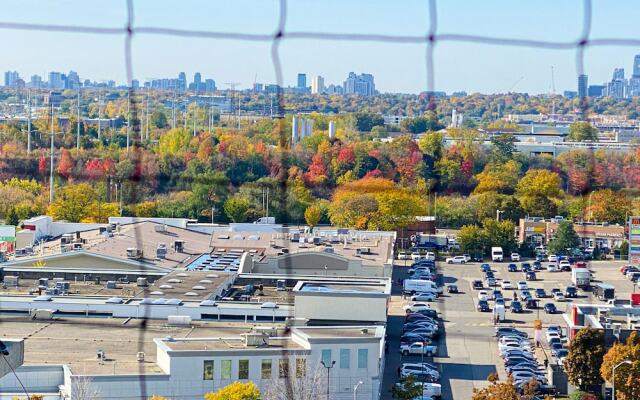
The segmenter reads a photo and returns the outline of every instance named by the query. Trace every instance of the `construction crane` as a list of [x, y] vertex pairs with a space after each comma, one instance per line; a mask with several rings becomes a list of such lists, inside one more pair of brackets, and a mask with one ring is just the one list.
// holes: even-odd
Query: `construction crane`
[[507, 91], [507, 93], [511, 92], [517, 84], [519, 84], [524, 78], [524, 76], [522, 76], [517, 80], [515, 81]]
[[[238, 94], [237, 115], [237, 126], [239, 130], [240, 128], [240, 97]], [[241, 83], [235, 82], [225, 82], [224, 84], [228, 86], [232, 92], [235, 92], [235, 88]]]

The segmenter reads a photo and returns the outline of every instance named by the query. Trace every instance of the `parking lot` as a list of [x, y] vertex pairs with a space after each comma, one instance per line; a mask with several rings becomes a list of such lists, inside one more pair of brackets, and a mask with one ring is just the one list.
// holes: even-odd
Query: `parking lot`
[[[486, 377], [496, 371], [502, 380], [507, 378], [494, 336], [495, 326], [512, 326], [525, 331], [533, 338], [533, 320], [541, 319], [545, 327], [551, 324], [565, 326], [562, 314], [574, 302], [586, 303], [601, 302], [590, 292], [578, 291], [578, 297], [556, 302], [552, 297], [540, 298], [540, 308], [533, 310], [525, 308], [522, 313], [513, 313], [509, 307], [514, 295], [520, 295], [520, 290], [501, 290], [500, 286], [502, 280], [509, 280], [517, 289], [517, 282], [525, 280], [518, 261], [518, 272], [507, 272], [509, 262], [489, 263], [496, 279], [497, 288], [504, 294], [506, 308], [505, 321], [494, 324], [492, 312], [477, 312], [478, 291], [472, 288], [472, 281], [480, 279], [488, 292], [485, 276], [480, 267], [481, 263], [449, 264], [437, 262], [443, 285], [455, 284], [459, 287], [460, 294], [445, 294], [430, 305], [440, 313], [444, 331], [438, 341], [438, 352], [436, 356], [424, 360], [436, 364], [440, 370], [443, 399], [470, 399], [474, 388], [487, 386]], [[389, 347], [383, 384], [383, 398], [390, 398], [390, 387], [398, 381], [397, 368], [403, 362], [420, 362], [420, 356], [401, 356], [398, 351], [404, 313], [403, 306], [412, 302], [402, 297], [402, 287], [397, 280], [407, 278], [405, 261], [398, 261], [394, 271], [394, 284], [388, 322]], [[592, 284], [604, 282], [615, 286], [617, 298], [626, 299], [635, 287], [618, 269], [625, 263], [596, 261], [588, 263], [592, 274]], [[537, 280], [526, 282], [535, 299], [534, 289], [542, 287], [548, 295], [556, 287], [564, 292], [567, 286], [571, 286], [571, 272], [546, 272], [546, 262], [542, 262], [543, 269], [536, 272]], [[548, 346], [543, 339], [541, 348], [535, 352], [541, 364], [546, 357], [553, 362]], [[554, 303], [559, 311], [554, 314], [546, 314], [542, 308], [545, 303]], [[489, 305], [492, 310], [495, 302], [490, 300]]]

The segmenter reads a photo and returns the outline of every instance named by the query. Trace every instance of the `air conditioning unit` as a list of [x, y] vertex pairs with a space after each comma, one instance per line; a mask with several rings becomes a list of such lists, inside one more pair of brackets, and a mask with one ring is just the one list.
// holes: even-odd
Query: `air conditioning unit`
[[263, 333], [253, 332], [245, 333], [239, 335], [244, 338], [245, 346], [268, 346], [269, 342], [269, 336]]
[[136, 247], [130, 247], [132, 248], [127, 248], [126, 252], [127, 256], [127, 258], [133, 259], [137, 259], [142, 258], [143, 253], [141, 249], [139, 249]]
[[154, 228], [155, 232], [162, 233], [163, 233], [167, 232], [166, 225], [164, 224], [160, 225], [156, 225]]
[[166, 258], [167, 251], [167, 247], [166, 246], [164, 243], [160, 243], [157, 248], [156, 251], [156, 258], [158, 259], [162, 259]]
[[76, 251], [78, 250], [82, 250], [83, 248], [83, 243], [73, 243], [72, 246], [72, 250]]
[[176, 252], [181, 253], [183, 252], [185, 246], [185, 242], [182, 240], [175, 240], [173, 244], [173, 247]]

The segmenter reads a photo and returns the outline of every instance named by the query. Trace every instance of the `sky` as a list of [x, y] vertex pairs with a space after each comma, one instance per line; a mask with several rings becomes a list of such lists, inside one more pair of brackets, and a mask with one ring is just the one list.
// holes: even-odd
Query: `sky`
[[[534, 94], [552, 92], [551, 69], [553, 65], [556, 91], [577, 90], [576, 50], [548, 50], [469, 43], [441, 42], [434, 47], [435, 90], [448, 92], [459, 91], [490, 93], [503, 93], [509, 90]], [[328, 40], [289, 39], [281, 42], [280, 51], [285, 85], [295, 85], [297, 72], [306, 73], [309, 86], [312, 75], [322, 75], [327, 83], [342, 83], [350, 71], [374, 74], [377, 89], [383, 92], [417, 93], [426, 90], [426, 46], [422, 44], [401, 44], [370, 42], [339, 42]], [[215, 79], [219, 88], [226, 88], [225, 82], [239, 82], [241, 87], [250, 87], [254, 82], [275, 83], [270, 43], [139, 34], [133, 40], [133, 59], [134, 77], [142, 81], [153, 78], [176, 77], [180, 71], [186, 72], [190, 81], [197, 70], [203, 77]], [[439, 0], [437, 4], [438, 32], [527, 39], [562, 41], [578, 39], [582, 28], [583, 1], [579, 0], [541, 0], [531, 1], [495, 0]], [[45, 76], [50, 71], [78, 71], [81, 79], [126, 81], [124, 58], [124, 35], [105, 35], [47, 32], [0, 29], [0, 41], [3, 45], [0, 71], [17, 70], [25, 79], [36, 73]], [[301, 31], [398, 35], [426, 35], [430, 17], [426, 0], [289, 0], [285, 31]], [[135, 25], [200, 30], [272, 34], [277, 23], [279, 3], [275, 0], [210, 0], [206, 1], [134, 0]], [[0, 22], [13, 22], [110, 27], [123, 28], [126, 18], [125, 0], [93, 1], [89, 0], [3, 0]], [[591, 38], [640, 38], [640, 26], [637, 22], [640, 6], [638, 0], [594, 0]], [[632, 47], [591, 47], [585, 53], [585, 71], [589, 76], [589, 84], [600, 84], [610, 79], [614, 68], [623, 67], [628, 78], [631, 74], [633, 57], [640, 49]]]

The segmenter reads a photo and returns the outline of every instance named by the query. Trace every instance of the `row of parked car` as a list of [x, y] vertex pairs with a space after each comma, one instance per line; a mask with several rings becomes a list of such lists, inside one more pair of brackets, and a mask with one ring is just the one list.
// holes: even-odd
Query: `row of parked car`
[[548, 385], [545, 369], [539, 364], [536, 358], [534, 345], [529, 338], [527, 333], [512, 327], [497, 327], [495, 335], [498, 342], [498, 350], [506, 371], [511, 378], [518, 389], [522, 390], [526, 384], [533, 380], [537, 381], [540, 394], [551, 394], [555, 391], [553, 387]]
[[[427, 302], [434, 301], [441, 291], [436, 289], [423, 292], [416, 291], [411, 297], [411, 302], [403, 307], [406, 313], [401, 335], [399, 351], [404, 358], [398, 370], [400, 377], [413, 376], [416, 381], [422, 383], [423, 393], [418, 399], [437, 399], [441, 398], [440, 374], [439, 369], [431, 362], [425, 361], [425, 357], [432, 357], [437, 355], [438, 349], [437, 341], [441, 334], [442, 325], [437, 312]], [[411, 280], [429, 279], [435, 281], [437, 273], [434, 260], [423, 259], [414, 263], [408, 271]]]

